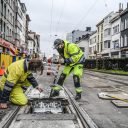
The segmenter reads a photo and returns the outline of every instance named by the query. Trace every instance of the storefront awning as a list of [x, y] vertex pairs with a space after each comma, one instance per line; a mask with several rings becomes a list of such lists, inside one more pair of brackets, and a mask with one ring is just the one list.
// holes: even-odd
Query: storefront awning
[[14, 44], [12, 44], [9, 42], [8, 42], [5, 40], [1, 38], [0, 39], [0, 45], [9, 49], [10, 49], [10, 51], [14, 56], [15, 54], [16, 48], [12, 45]]

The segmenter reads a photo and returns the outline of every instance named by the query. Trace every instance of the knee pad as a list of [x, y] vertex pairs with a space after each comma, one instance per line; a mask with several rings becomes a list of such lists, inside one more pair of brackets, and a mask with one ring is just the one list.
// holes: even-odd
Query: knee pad
[[66, 74], [62, 73], [60, 76], [59, 80], [58, 80], [57, 84], [62, 86], [64, 81], [66, 77]]
[[60, 80], [61, 78], [62, 80], [66, 78], [66, 74], [62, 73], [60, 76]]
[[75, 75], [73, 75], [73, 78], [75, 87], [80, 87], [80, 80], [79, 76]]

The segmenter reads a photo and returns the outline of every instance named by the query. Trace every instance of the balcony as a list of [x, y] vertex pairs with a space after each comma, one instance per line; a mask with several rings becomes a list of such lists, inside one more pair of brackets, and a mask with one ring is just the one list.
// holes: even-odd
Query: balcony
[[22, 26], [18, 20], [16, 20], [15, 25], [21, 30], [22, 30]]
[[22, 14], [18, 7], [16, 7], [16, 14], [17, 12], [19, 16], [22, 17]]

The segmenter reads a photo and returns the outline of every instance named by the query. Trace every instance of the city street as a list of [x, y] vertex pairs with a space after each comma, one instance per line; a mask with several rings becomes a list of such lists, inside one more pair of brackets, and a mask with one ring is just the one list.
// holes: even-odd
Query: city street
[[0, 0], [0, 128], [128, 128], [128, 0], [48, 0], [34, 0], [30, 2], [30, 0]]
[[[126, 76], [118, 76], [93, 72], [88, 70], [84, 70], [84, 74], [82, 80], [82, 85], [83, 89], [82, 98], [81, 100], [77, 101], [79, 107], [81, 107], [88, 115], [91, 120], [96, 124], [98, 128], [128, 128], [128, 107], [124, 108], [120, 108], [111, 103], [111, 100], [108, 100], [102, 99], [98, 97], [98, 93], [103, 92], [123, 92], [128, 93], [128, 88], [127, 83], [128, 85], [127, 78]], [[50, 94], [50, 87], [53, 83], [54, 77], [53, 72], [55, 72], [57, 65], [52, 65], [51, 69], [51, 74], [47, 76], [48, 66], [45, 66], [45, 69], [43, 75], [35, 74], [34, 72], [34, 75], [37, 80], [39, 84], [43, 89], [44, 90], [42, 94], [38, 94], [40, 93], [34, 89], [29, 91], [31, 95], [31, 96], [28, 93], [28, 97], [36, 97], [40, 99], [41, 98], [48, 98]], [[64, 86], [66, 88], [75, 96], [75, 90], [72, 77], [72, 73], [65, 81]], [[10, 126], [10, 128], [14, 128], [23, 127], [29, 123], [31, 123], [31, 120], [27, 120], [28, 117], [26, 117], [26, 121], [23, 122], [18, 122], [14, 120]], [[33, 128], [35, 125], [35, 123], [39, 122], [37, 127], [39, 128], [39, 127], [47, 125], [50, 128], [55, 125], [53, 124], [56, 122], [52, 123], [48, 123], [44, 121], [38, 121], [38, 116], [37, 119], [37, 121], [35, 116], [35, 121], [29, 126]], [[3, 118], [1, 114], [1, 118], [5, 119], [5, 121], [3, 119], [2, 124], [6, 121], [7, 117], [9, 117], [11, 113], [15, 110], [16, 106], [10, 105], [9, 109], [3, 111], [7, 113], [6, 114]], [[63, 125], [60, 127], [64, 128], [68, 126], [70, 123], [72, 124], [70, 128], [74, 128], [74, 125], [70, 122], [67, 122], [67, 125], [62, 120], [61, 124], [57, 123], [56, 124], [57, 128], [61, 125]], [[21, 108], [19, 112], [19, 113], [23, 112], [23, 108], [30, 108], [26, 106], [26, 107]], [[63, 66], [61, 66], [61, 68], [59, 72], [58, 77], [61, 72], [63, 68]], [[127, 82], [125, 85], [123, 82], [121, 85], [120, 81], [122, 81]], [[53, 115], [52, 113], [51, 117], [51, 118], [55, 118], [56, 117], [52, 117]], [[118, 81], [112, 81], [114, 80], [113, 79]], [[58, 98], [61, 97], [60, 95]], [[47, 118], [47, 114], [46, 117], [44, 118]], [[32, 115], [31, 117], [28, 118], [32, 118]], [[111, 78], [112, 80], [109, 80]]]
[[[105, 74], [92, 72], [88, 71], [85, 70], [82, 82], [82, 86], [84, 91], [82, 95], [82, 99], [78, 102], [80, 106], [84, 108], [85, 110], [93, 120], [99, 127], [100, 128], [128, 128], [128, 108], [119, 108], [113, 105], [110, 100], [106, 100], [100, 99], [98, 97], [98, 93], [104, 91], [111, 91], [116, 89], [120, 89], [125, 90], [128, 94], [128, 86], [125, 85], [120, 83], [111, 81], [106, 79], [104, 79], [100, 78], [106, 75], [112, 79], [119, 80], [125, 80], [125, 83], [126, 81], [128, 85], [127, 76], [118, 76]], [[75, 93], [73, 85], [72, 76], [70, 78], [65, 81], [65, 85], [75, 96]]]
[[[81, 106], [86, 111], [99, 128], [128, 128], [128, 108], [119, 108], [115, 106], [115, 105], [111, 103], [111, 100], [107, 100], [101, 99], [98, 97], [98, 93], [106, 91], [111, 92], [117, 91], [119, 92], [123, 92], [123, 91], [128, 94], [128, 88], [127, 83], [128, 85], [127, 76], [112, 75], [103, 73], [93, 72], [88, 70], [84, 70], [84, 74], [82, 80], [82, 85], [84, 92], [83, 90], [82, 98], [79, 102], [78, 100], [79, 106]], [[65, 81], [64, 86], [67, 87], [74, 96], [75, 98], [75, 90], [72, 75], [72, 73], [69, 78]], [[46, 74], [42, 75], [44, 76], [39, 77], [39, 81], [41, 85], [42, 82], [46, 91], [48, 85], [48, 83], [52, 83], [53, 79], [53, 77], [51, 76], [45, 76]], [[55, 68], [55, 64], [54, 66], [53, 70]], [[45, 84], [46, 81], [46, 86]], [[121, 83], [122, 81], [122, 85]]]

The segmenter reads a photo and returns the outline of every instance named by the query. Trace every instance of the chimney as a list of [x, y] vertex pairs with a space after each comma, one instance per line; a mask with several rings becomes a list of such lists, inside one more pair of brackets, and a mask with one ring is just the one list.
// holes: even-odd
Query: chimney
[[123, 10], [123, 4], [121, 3], [119, 3], [119, 12], [120, 14]]
[[91, 31], [91, 27], [86, 27], [86, 31], [90, 32]]

